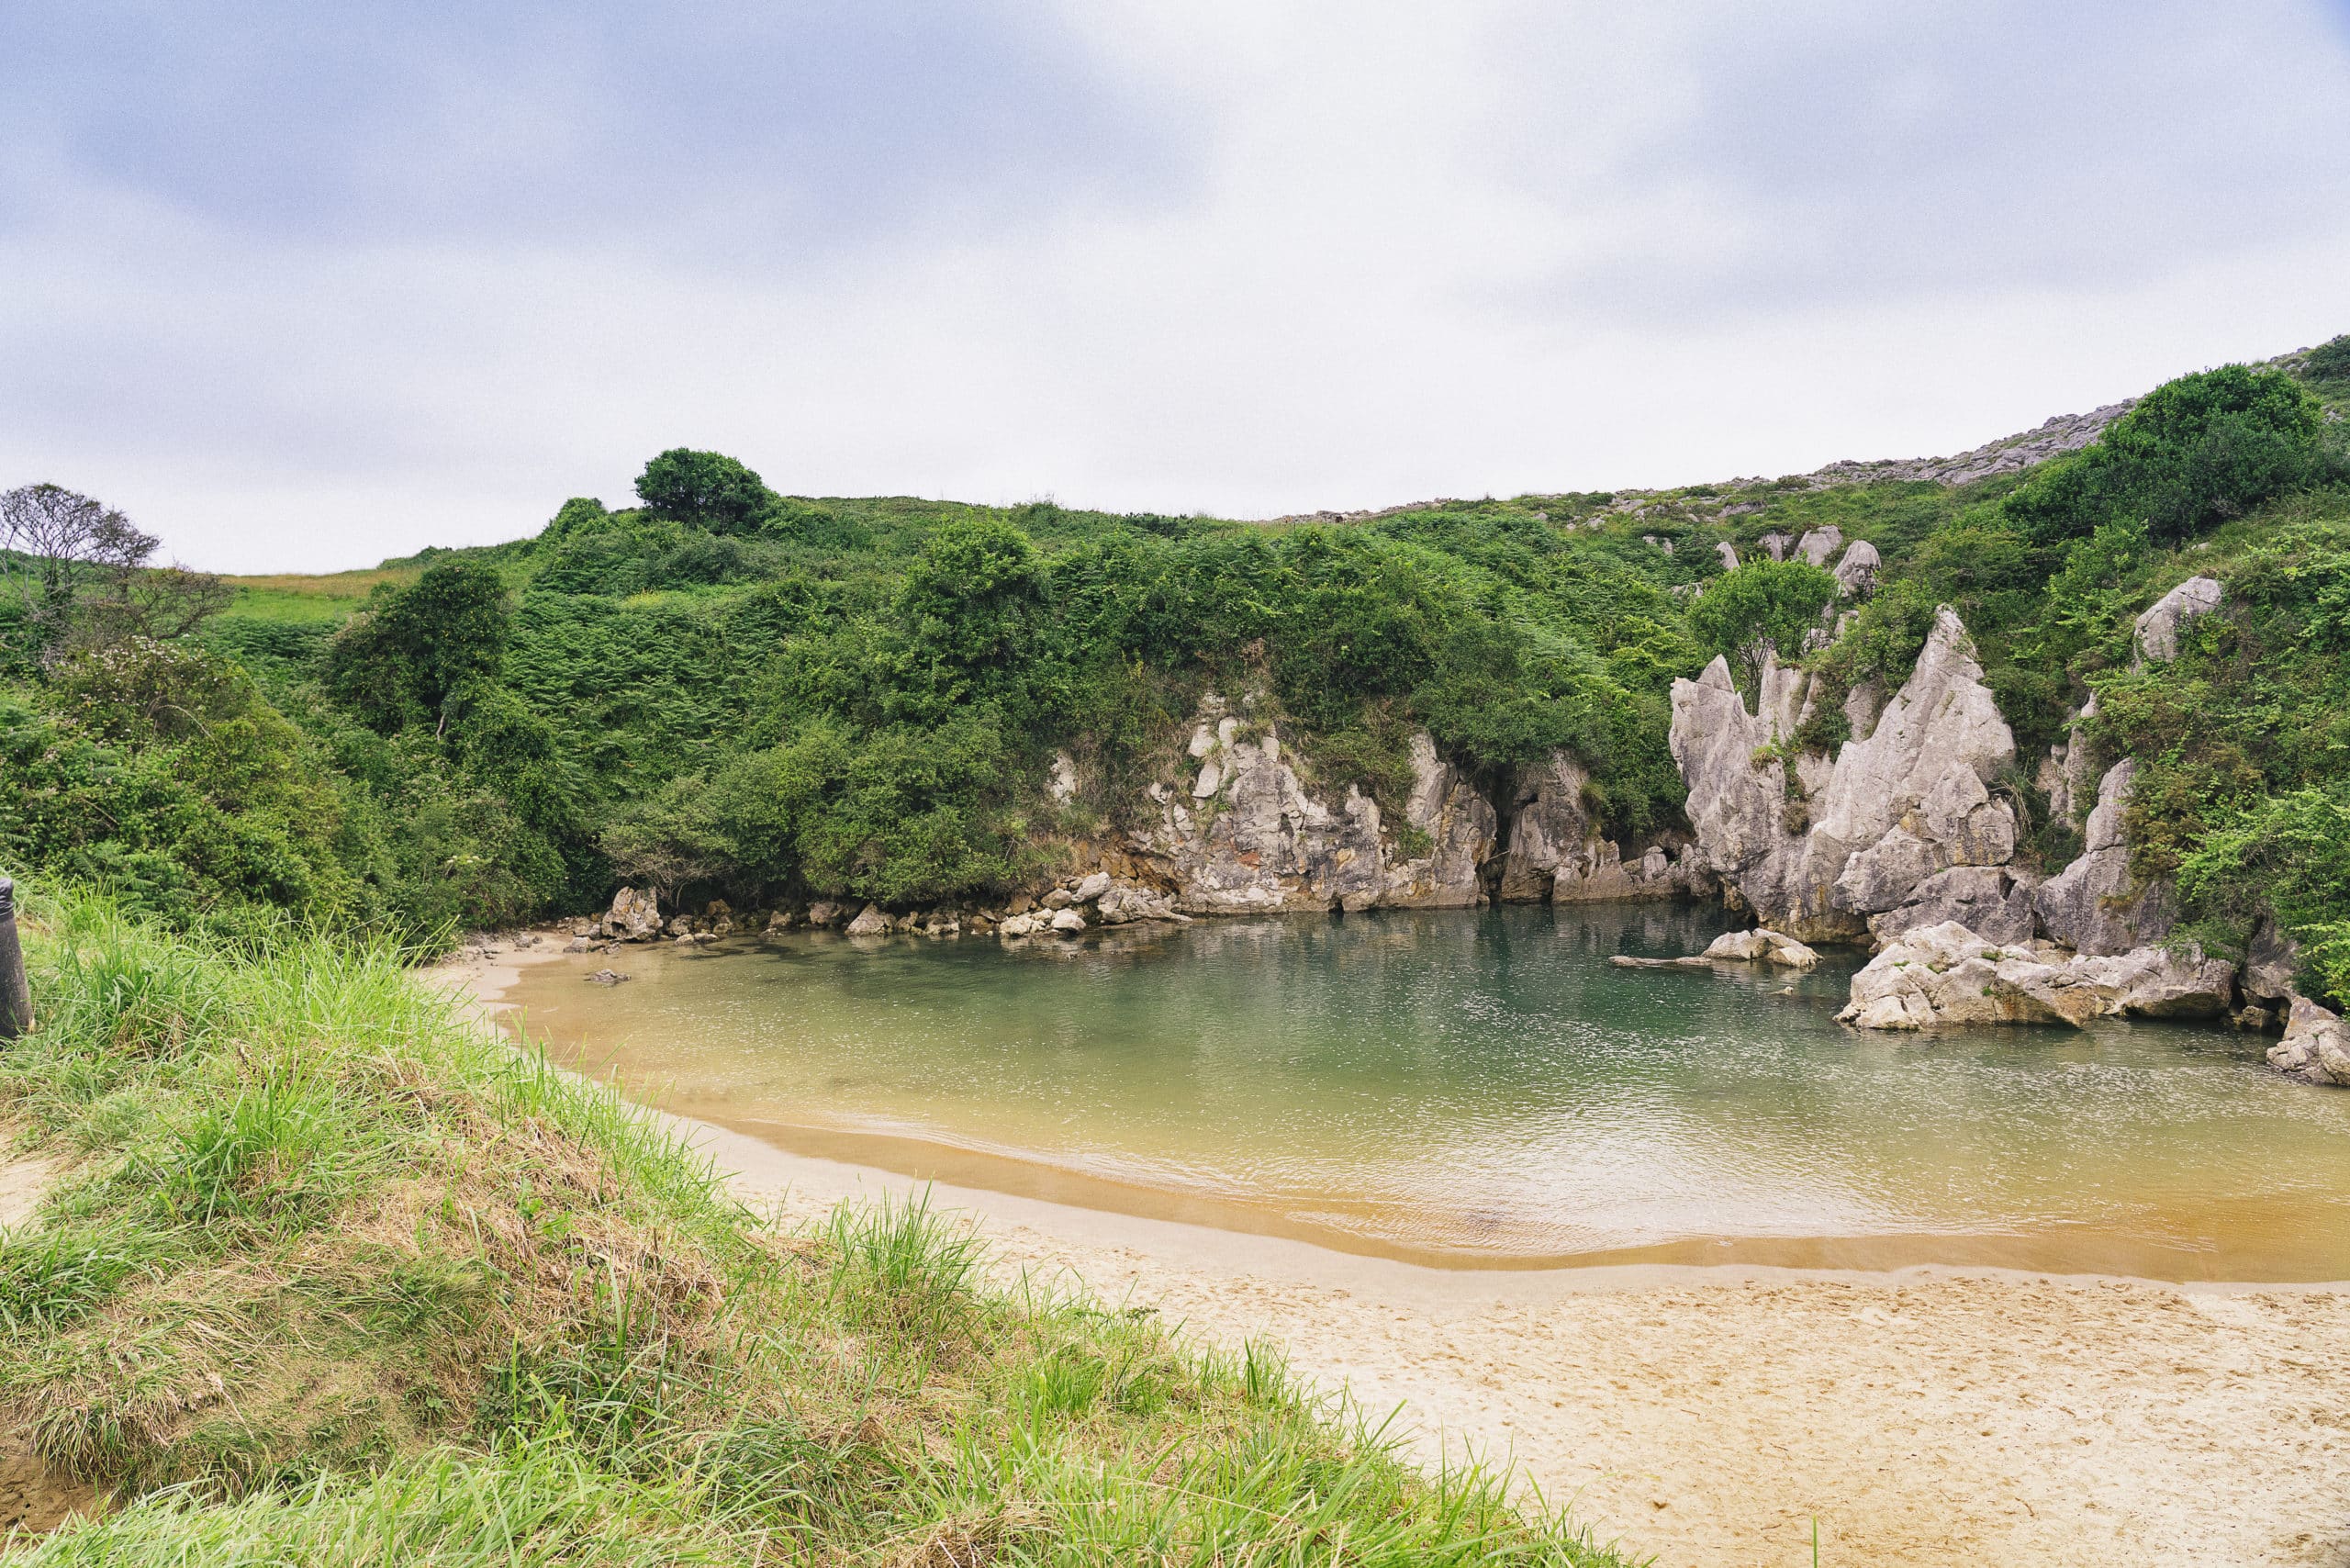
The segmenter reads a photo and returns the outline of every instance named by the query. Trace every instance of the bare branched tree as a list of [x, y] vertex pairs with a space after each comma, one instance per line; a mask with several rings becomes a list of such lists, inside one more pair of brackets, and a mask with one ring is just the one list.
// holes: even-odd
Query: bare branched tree
[[77, 605], [93, 599], [106, 603], [107, 622], [130, 634], [178, 634], [220, 606], [225, 593], [218, 579], [175, 568], [146, 569], [160, 542], [135, 527], [124, 514], [88, 496], [46, 483], [23, 486], [0, 494], [0, 574], [20, 603], [20, 634], [44, 652], [59, 647], [74, 626]]

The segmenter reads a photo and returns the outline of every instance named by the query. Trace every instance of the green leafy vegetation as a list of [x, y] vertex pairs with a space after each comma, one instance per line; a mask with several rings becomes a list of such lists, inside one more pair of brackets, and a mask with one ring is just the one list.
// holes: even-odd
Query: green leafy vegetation
[[1266, 1350], [1208, 1354], [1156, 1319], [998, 1270], [966, 1231], [920, 1202], [843, 1209], [797, 1233], [770, 1229], [645, 1113], [477, 1027], [414, 983], [397, 950], [297, 937], [261, 956], [159, 930], [98, 898], [39, 900], [29, 935], [39, 1030], [0, 1056], [0, 1092], [23, 1151], [59, 1162], [39, 1224], [0, 1236], [0, 1403], [42, 1459], [100, 1487], [110, 1506], [19, 1551], [25, 1562], [394, 1564], [1113, 1562], [1605, 1565], [1622, 1561], [1555, 1516], [1509, 1500], [1501, 1475], [1469, 1467], [1418, 1473], [1359, 1411], [1302, 1393]]
[[[1945, 603], [1962, 615], [2025, 758], [2009, 787], [2051, 868], [2077, 848], [2076, 822], [2046, 810], [2037, 763], [2065, 741], [2143, 763], [2132, 834], [2143, 875], [2170, 877], [2239, 817], [2340, 778], [2340, 552], [2350, 353], [2341, 338], [2270, 366], [2222, 366], [2156, 388], [2082, 452], [1968, 485], [1774, 479], [1623, 496], [1581, 493], [1436, 503], [1355, 520], [1268, 523], [919, 500], [789, 497], [727, 455], [678, 447], [648, 462], [631, 508], [575, 497], [531, 540], [385, 563], [374, 572], [204, 586], [150, 574], [127, 520], [62, 491], [41, 504], [87, 524], [83, 554], [53, 571], [18, 549], [1, 610], [0, 759], [22, 807], [0, 817], [0, 852], [17, 867], [94, 880], [182, 927], [253, 935], [290, 928], [414, 935], [590, 908], [621, 879], [745, 907], [822, 897], [913, 904], [992, 897], [1034, 881], [1086, 839], [1132, 827], [1207, 692], [1248, 700], [1252, 724], [1278, 725], [1316, 790], [1360, 787], [1399, 821], [1416, 730], [1489, 792], [1556, 747], [1581, 761], [1602, 831], [1627, 841], [1681, 826], [1682, 786], [1666, 746], [1671, 684], [1721, 653], [1751, 691], [1766, 652], [1815, 676], [1800, 746], [1840, 745], [1850, 692], [1898, 688]], [[2200, 572], [2228, 584], [2229, 608], [2160, 674], [2132, 674], [2132, 622], [2165, 589]], [[1826, 527], [1874, 544], [1885, 565], [1856, 616], [1829, 574], [1761, 545]], [[2215, 868], [2188, 884], [2212, 939], [2245, 925]], [[1075, 763], [1076, 799], [1056, 802], [1043, 787], [1058, 752]], [[1718, 543], [1749, 564], [1725, 574]]]

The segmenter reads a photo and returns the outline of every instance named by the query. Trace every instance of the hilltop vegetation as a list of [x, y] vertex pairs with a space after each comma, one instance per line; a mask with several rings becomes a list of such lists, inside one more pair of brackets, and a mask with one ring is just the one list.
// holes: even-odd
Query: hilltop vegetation
[[[731, 457], [678, 449], [648, 462], [632, 508], [574, 498], [535, 537], [487, 549], [428, 553], [342, 578], [251, 580], [197, 628], [167, 634], [91, 612], [139, 570], [86, 565], [75, 602], [13, 612], [0, 754], [23, 808], [0, 827], [0, 854], [33, 869], [96, 882], [185, 927], [422, 931], [591, 907], [621, 878], [753, 903], [839, 895], [900, 905], [990, 896], [1041, 875], [1063, 841], [1123, 826], [1205, 691], [1251, 691], [1299, 747], [1315, 789], [1358, 785], [1392, 810], [1409, 783], [1405, 740], [1416, 728], [1488, 790], [1555, 747], [1582, 759], [1603, 828], [1628, 843], [1676, 826], [1683, 790], [1665, 747], [1670, 683], [1729, 652], [1749, 678], [1766, 647], [1790, 660], [1833, 584], [1763, 556], [1759, 540], [1832, 525], [1884, 555], [1877, 590], [1830, 648], [1807, 655], [1832, 689], [1903, 676], [1940, 602], [1960, 609], [2030, 763], [2098, 695], [2085, 744], [2149, 763], [2132, 828], [2146, 875], [2178, 875], [2213, 931], [2242, 931], [2271, 886], [2321, 946], [2350, 902], [2323, 856], [2298, 850], [2343, 802], [2344, 403], [2350, 402], [2350, 338], [2275, 364], [2189, 375], [2149, 395], [2084, 450], [1964, 484], [1830, 474], [1622, 495], [1580, 493], [1434, 503], [1368, 517], [1260, 523], [913, 500], [787, 497]], [[2158, 678], [2130, 671], [2130, 619], [2172, 584], [2202, 571], [2231, 584], [2231, 612], [2198, 625], [2184, 659]], [[2071, 845], [2027, 766], [2010, 785], [2052, 860]], [[1077, 762], [1077, 797], [1056, 803], [1042, 788], [1055, 751]], [[1807, 742], [1833, 746], [1841, 711], [1820, 701]], [[1727, 582], [1719, 543], [1746, 564]]]

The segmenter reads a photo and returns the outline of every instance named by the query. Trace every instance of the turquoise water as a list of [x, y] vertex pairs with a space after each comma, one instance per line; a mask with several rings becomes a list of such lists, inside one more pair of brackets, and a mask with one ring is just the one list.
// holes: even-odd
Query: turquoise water
[[[527, 968], [511, 998], [559, 1060], [620, 1075], [632, 1092], [788, 1146], [954, 1181], [1459, 1265], [1522, 1266], [1572, 1260], [1740, 1260], [1869, 1266], [1938, 1260], [2201, 1279], [2350, 1279], [2350, 1095], [2288, 1083], [2259, 1066], [2263, 1040], [2209, 1026], [2115, 1023], [2085, 1032], [1996, 1028], [1930, 1037], [1865, 1035], [1834, 1024], [1857, 954], [1806, 976], [1738, 966], [1701, 973], [1614, 969], [1608, 955], [1694, 952], [1726, 924], [1716, 910], [1649, 904], [1227, 920], [1068, 943], [797, 935], [698, 949], [659, 946]], [[635, 978], [608, 990], [581, 977], [609, 963]]]

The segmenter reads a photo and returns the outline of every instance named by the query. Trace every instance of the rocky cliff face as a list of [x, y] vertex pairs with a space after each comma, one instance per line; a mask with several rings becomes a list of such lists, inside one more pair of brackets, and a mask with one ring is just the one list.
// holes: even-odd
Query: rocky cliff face
[[1675, 682], [1670, 745], [1686, 784], [1699, 863], [1723, 880], [1766, 924], [1809, 940], [1859, 939], [1870, 934], [1873, 919], [1916, 905], [1919, 915], [1954, 904], [2009, 904], [2014, 885], [1999, 877], [1943, 876], [1953, 868], [2005, 868], [2014, 857], [2018, 824], [2008, 802], [1993, 797], [1988, 785], [2014, 759], [2015, 745], [1955, 614], [1942, 610], [1910, 678], [1877, 714], [1869, 713], [1866, 694], [1851, 712], [1856, 732], [1833, 758], [1801, 758], [1791, 781], [1786, 754], [1805, 709], [1807, 677], [1766, 662], [1756, 708], [1750, 711], [1719, 658], [1695, 681]]
[[1194, 769], [1187, 780], [1151, 786], [1154, 820], [1134, 835], [1130, 847], [1173, 886], [1175, 908], [1194, 914], [1388, 906], [1437, 907], [1475, 904], [1483, 895], [1478, 868], [1493, 853], [1496, 819], [1493, 807], [1440, 758], [1425, 734], [1412, 740], [1414, 783], [1403, 823], [1417, 853], [1405, 849], [1406, 834], [1386, 831], [1378, 804], [1350, 786], [1337, 801], [1315, 799], [1302, 780], [1275, 728], [1255, 729], [1215, 705], [1202, 716], [1188, 751]]

